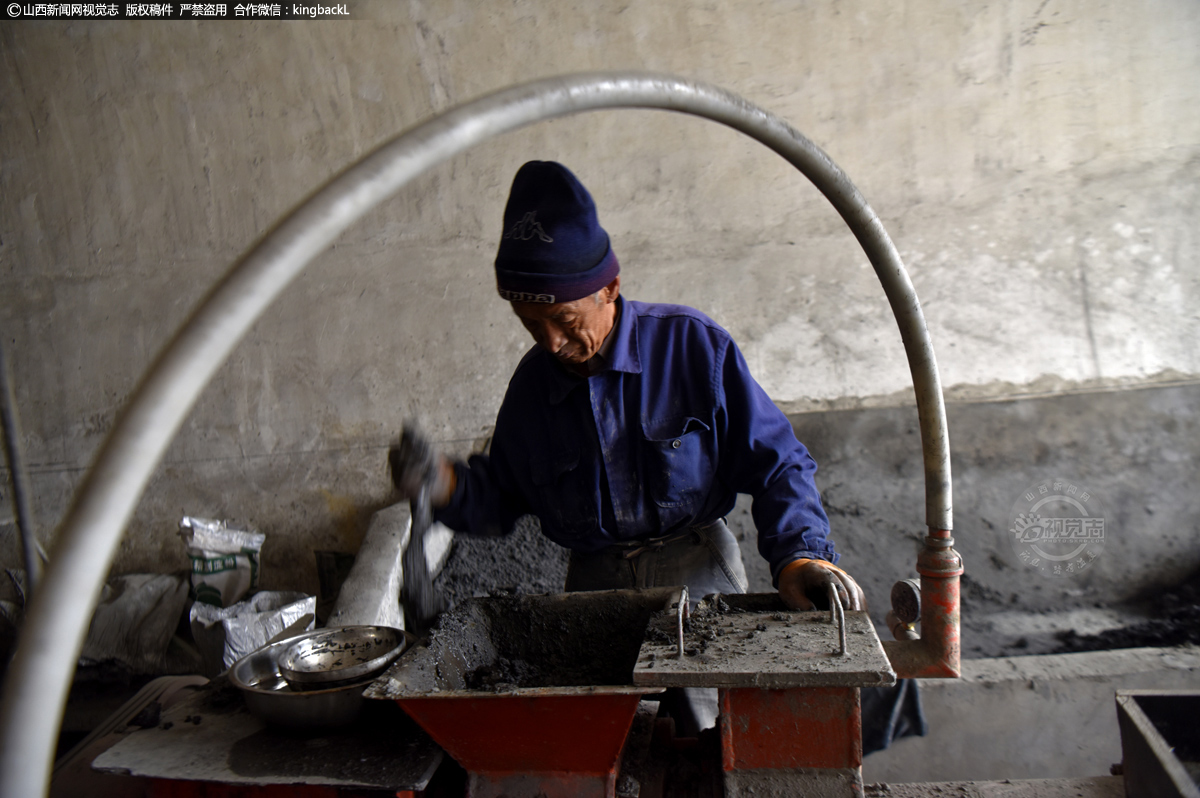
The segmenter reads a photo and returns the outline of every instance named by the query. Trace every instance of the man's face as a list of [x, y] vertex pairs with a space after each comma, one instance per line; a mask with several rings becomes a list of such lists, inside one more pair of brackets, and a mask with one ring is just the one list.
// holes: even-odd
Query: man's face
[[513, 310], [539, 346], [551, 353], [561, 362], [568, 365], [582, 365], [598, 352], [605, 338], [612, 328], [615, 317], [615, 304], [619, 283], [619, 278], [596, 294], [573, 301], [550, 304], [526, 302], [511, 302]]

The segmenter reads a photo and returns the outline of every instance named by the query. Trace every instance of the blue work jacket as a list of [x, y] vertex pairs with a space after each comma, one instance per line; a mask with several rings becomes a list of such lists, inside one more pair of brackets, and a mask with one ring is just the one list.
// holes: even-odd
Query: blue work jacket
[[438, 520], [455, 530], [476, 534], [505, 534], [519, 517], [530, 512], [540, 519], [543, 533], [563, 547], [592, 553], [616, 542], [666, 535], [690, 526], [709, 524], [732, 510], [738, 493], [750, 494], [760, 553], [770, 562], [773, 578], [789, 562], [805, 556], [837, 562], [826, 516], [813, 480], [817, 465], [794, 434], [791, 425], [750, 374], [746, 362], [728, 332], [703, 314], [689, 307], [619, 300], [619, 315], [605, 347], [607, 368], [586, 378], [573, 374], [537, 345], [526, 354], [513, 374], [496, 422], [490, 453], [455, 465], [457, 484], [449, 505], [437, 513]]

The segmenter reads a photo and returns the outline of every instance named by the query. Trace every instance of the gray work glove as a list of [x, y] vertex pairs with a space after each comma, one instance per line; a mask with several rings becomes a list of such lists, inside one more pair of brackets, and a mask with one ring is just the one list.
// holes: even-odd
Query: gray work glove
[[431, 504], [435, 507], [443, 507], [448, 503], [453, 493], [456, 481], [453, 466], [413, 424], [405, 424], [399, 443], [388, 450], [388, 460], [392, 481], [402, 499], [413, 499], [425, 484], [429, 484]]

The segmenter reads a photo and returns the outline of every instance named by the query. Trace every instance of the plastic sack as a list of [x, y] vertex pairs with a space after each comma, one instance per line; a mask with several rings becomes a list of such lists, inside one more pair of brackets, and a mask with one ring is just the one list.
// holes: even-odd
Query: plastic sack
[[179, 534], [183, 538], [191, 564], [191, 585], [196, 601], [219, 607], [227, 607], [257, 588], [259, 577], [259, 553], [266, 536], [248, 528], [241, 528], [225, 521], [185, 517], [181, 520]]
[[198, 601], [193, 604], [189, 616], [193, 637], [201, 654], [207, 676], [215, 676], [228, 668], [240, 658], [256, 650], [307, 615], [308, 621], [292, 631], [295, 635], [315, 627], [316, 598], [299, 592], [281, 591], [263, 591], [246, 600], [225, 608], [215, 607]]
[[111, 578], [104, 586], [100, 602], [95, 610], [81, 654], [81, 661], [88, 664], [115, 661], [137, 674], [161, 673], [164, 658], [187, 602], [188, 586], [182, 576], [153, 574], [129, 574]]

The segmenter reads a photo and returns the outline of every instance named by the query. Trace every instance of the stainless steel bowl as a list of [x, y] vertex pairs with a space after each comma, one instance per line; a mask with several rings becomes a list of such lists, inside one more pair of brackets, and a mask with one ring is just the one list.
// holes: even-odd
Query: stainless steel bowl
[[305, 691], [318, 690], [357, 682], [381, 673], [404, 651], [407, 643], [403, 630], [381, 626], [346, 626], [337, 628], [324, 629], [293, 642], [279, 657], [279, 672], [293, 690]]
[[328, 630], [320, 629], [307, 632], [261, 648], [237, 661], [229, 671], [229, 679], [242, 693], [251, 713], [270, 724], [294, 730], [306, 730], [344, 726], [356, 720], [365, 700], [361, 694], [372, 681], [370, 677], [360, 679], [353, 683], [302, 692], [294, 691], [280, 673], [279, 659], [292, 645]]

